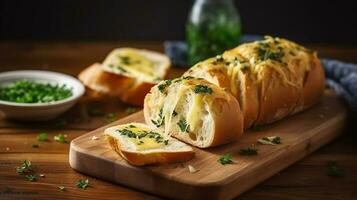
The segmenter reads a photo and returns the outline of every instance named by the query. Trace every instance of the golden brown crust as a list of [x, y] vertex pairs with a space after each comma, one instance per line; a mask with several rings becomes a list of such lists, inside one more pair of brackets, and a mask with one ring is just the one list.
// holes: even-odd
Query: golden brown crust
[[120, 98], [123, 102], [133, 105], [139, 106], [143, 106], [144, 102], [144, 99], [147, 93], [149, 93], [151, 88], [155, 85], [155, 83], [141, 82], [140, 81], [139, 85], [134, 86], [126, 91]]
[[243, 117], [239, 107], [238, 101], [232, 96], [230, 94], [227, 99], [223, 100], [224, 99], [215, 99], [212, 105], [212, 109], [216, 110], [214, 118], [214, 137], [212, 143], [207, 147], [211, 147], [219, 145], [228, 143], [236, 140], [243, 135]]
[[97, 63], [96, 63], [92, 65], [83, 70], [78, 76], [79, 80], [85, 85], [92, 90], [97, 92], [100, 93], [111, 96], [119, 96], [123, 94], [133, 83], [133, 80], [127, 77], [110, 73], [107, 72], [101, 69], [101, 64]]
[[140, 166], [152, 164], [174, 163], [187, 161], [193, 158], [194, 154], [194, 151], [171, 152], [167, 152], [147, 153], [142, 153], [136, 152], [126, 151], [122, 149], [119, 142], [114, 138], [110, 136], [106, 136], [107, 139], [112, 149], [115, 151], [131, 164], [136, 166]]

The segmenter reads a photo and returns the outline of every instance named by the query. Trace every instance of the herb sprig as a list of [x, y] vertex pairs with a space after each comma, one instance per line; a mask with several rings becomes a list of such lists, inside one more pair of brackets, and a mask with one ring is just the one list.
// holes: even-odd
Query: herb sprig
[[239, 152], [240, 155], [244, 155], [249, 156], [257, 155], [258, 153], [258, 148], [257, 150], [253, 144], [252, 146], [244, 149], [240, 149]]
[[232, 155], [230, 154], [226, 154], [224, 155], [218, 159], [218, 162], [223, 165], [229, 164], [233, 164]]

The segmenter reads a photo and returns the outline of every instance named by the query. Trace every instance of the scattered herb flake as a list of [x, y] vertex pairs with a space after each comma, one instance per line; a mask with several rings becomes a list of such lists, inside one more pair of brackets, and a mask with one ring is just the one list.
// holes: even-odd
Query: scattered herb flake
[[194, 92], [197, 93], [206, 93], [211, 94], [213, 92], [212, 88], [209, 87], [204, 85], [196, 85], [194, 89]]
[[88, 179], [84, 180], [85, 179], [80, 179], [76, 184], [77, 187], [83, 189], [85, 189], [90, 186], [89, 184], [89, 180]]
[[258, 153], [258, 149], [255, 148], [253, 144], [252, 146], [245, 149], [241, 149], [239, 150], [239, 154], [244, 155], [250, 156], [255, 155], [259, 154]]
[[328, 176], [339, 177], [344, 177], [344, 170], [338, 165], [336, 161], [328, 161], [327, 165], [328, 169], [327, 174]]
[[37, 136], [37, 140], [40, 141], [47, 141], [48, 139], [47, 134], [45, 133], [39, 133]]
[[117, 120], [118, 117], [117, 114], [113, 113], [109, 113], [105, 115], [105, 121], [108, 123], [115, 122], [113, 121]]
[[33, 182], [37, 180], [37, 176], [33, 174], [29, 174], [24, 177], [28, 180], [28, 181]]
[[165, 89], [169, 86], [170, 86], [172, 82], [173, 81], [169, 79], [169, 80], [162, 81], [164, 82], [162, 83], [157, 86], [159, 91], [162, 93], [164, 93]]
[[262, 131], [263, 130], [262, 126], [254, 125], [256, 126], [251, 127], [251, 130], [256, 131]]
[[125, 111], [126, 114], [131, 114], [137, 111], [139, 109], [136, 107], [127, 107]]
[[92, 108], [88, 110], [88, 112], [89, 116], [94, 117], [101, 117], [105, 115], [105, 111], [104, 113], [103, 109], [99, 108], [94, 107], [96, 108]]
[[39, 148], [39, 145], [37, 144], [32, 144], [32, 148]]
[[30, 161], [28, 160], [24, 160], [21, 166], [16, 168], [16, 171], [17, 173], [22, 175], [22, 174], [32, 171], [32, 165]]
[[182, 133], [183, 132], [188, 132], [189, 126], [189, 125], [185, 119], [180, 119], [178, 123], [177, 121], [177, 124], [179, 127]]
[[57, 136], [54, 136], [54, 140], [57, 142], [59, 142], [66, 143], [67, 141], [66, 140], [66, 136], [62, 134], [58, 134]]
[[229, 164], [233, 164], [232, 157], [232, 155], [230, 154], [226, 154], [224, 155], [218, 159], [218, 162], [223, 165]]

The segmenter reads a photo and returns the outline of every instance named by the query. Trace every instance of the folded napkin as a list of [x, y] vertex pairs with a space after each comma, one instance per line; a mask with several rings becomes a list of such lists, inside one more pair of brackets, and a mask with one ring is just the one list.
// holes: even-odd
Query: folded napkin
[[[357, 112], [357, 64], [347, 63], [341, 61], [330, 59], [325, 58], [321, 60], [322, 64], [325, 70], [326, 82], [326, 86], [332, 89], [340, 96], [344, 99], [352, 112]], [[169, 56], [172, 62], [175, 66], [182, 67], [188, 67], [187, 60], [187, 44], [183, 41], [166, 41], [164, 44], [166, 54]], [[264, 37], [257, 35], [244, 35], [242, 38], [242, 43], [249, 42], [262, 39]]]

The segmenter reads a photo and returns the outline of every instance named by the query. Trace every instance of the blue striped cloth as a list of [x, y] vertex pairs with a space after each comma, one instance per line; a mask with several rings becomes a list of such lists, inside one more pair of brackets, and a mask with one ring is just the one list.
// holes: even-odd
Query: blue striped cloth
[[[357, 64], [347, 63], [340, 61], [326, 58], [321, 60], [323, 66], [325, 70], [326, 76], [326, 86], [334, 90], [340, 96], [345, 100], [349, 107], [352, 112], [357, 112]], [[164, 43], [164, 45], [166, 54], [169, 56], [172, 62], [175, 66], [182, 67], [187, 67], [187, 44], [183, 41], [168, 41]], [[243, 42], [248, 42], [256, 40], [262, 39], [262, 37], [258, 35], [245, 35], [242, 39]]]

